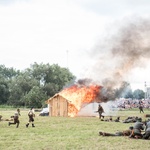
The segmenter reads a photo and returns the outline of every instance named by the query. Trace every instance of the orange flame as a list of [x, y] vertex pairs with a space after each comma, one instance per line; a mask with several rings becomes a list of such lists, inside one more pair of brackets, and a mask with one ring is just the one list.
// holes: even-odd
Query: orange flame
[[96, 85], [86, 86], [82, 86], [80, 87], [76, 85], [74, 85], [69, 88], [67, 88], [60, 92], [60, 96], [61, 95], [72, 102], [69, 104], [68, 111], [68, 115], [72, 117], [74, 117], [79, 111], [84, 103], [89, 103], [96, 99], [97, 96], [101, 87]]

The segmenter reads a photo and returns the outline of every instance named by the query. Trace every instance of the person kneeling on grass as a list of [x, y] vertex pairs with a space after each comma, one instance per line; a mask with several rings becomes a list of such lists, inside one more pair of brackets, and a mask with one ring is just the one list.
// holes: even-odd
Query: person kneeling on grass
[[8, 122], [9, 127], [11, 124], [17, 124], [16, 127], [17, 129], [19, 127], [19, 123], [20, 123], [19, 119], [19, 115], [17, 111], [14, 115], [15, 116], [11, 116], [14, 120], [14, 122]]
[[27, 129], [29, 125], [31, 123], [32, 123], [32, 127], [36, 127], [34, 125], [34, 119], [35, 115], [33, 107], [29, 110], [28, 114], [29, 120], [29, 121], [26, 125]]
[[141, 134], [141, 130], [144, 130], [144, 124], [142, 122], [142, 118], [140, 118], [136, 121], [138, 122], [134, 122], [136, 123], [134, 124], [132, 132], [130, 136], [128, 137], [131, 138], [135, 138], [140, 139], [144, 136]]
[[128, 130], [120, 131], [115, 132], [117, 133], [113, 133], [101, 132], [100, 130], [99, 135], [106, 136], [129, 136], [132, 132], [133, 128], [131, 125]]

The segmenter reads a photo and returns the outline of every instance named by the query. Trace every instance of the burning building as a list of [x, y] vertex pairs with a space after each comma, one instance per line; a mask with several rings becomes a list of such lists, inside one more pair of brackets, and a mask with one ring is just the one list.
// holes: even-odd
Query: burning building
[[66, 116], [72, 117], [77, 116], [78, 112], [84, 107], [90, 103], [93, 102], [101, 102], [101, 101], [98, 97], [99, 92], [102, 87], [101, 86], [93, 85], [86, 86], [84, 85], [80, 86], [78, 85], [74, 85], [69, 88], [67, 88], [63, 90], [59, 93], [56, 94], [45, 102], [49, 105], [49, 115], [52, 116], [61, 116], [68, 117]]
[[[110, 36], [106, 36], [107, 38], [97, 44], [95, 48], [91, 51], [90, 56], [96, 60], [96, 61], [92, 66], [87, 69], [87, 73], [84, 72], [85, 78], [89, 78], [95, 80], [97, 84], [92, 84], [91, 80], [80, 80], [77, 84], [63, 90], [49, 99], [48, 99], [46, 103], [49, 104], [49, 111], [51, 116], [72, 116], [70, 117], [76, 116], [81, 109], [88, 104], [94, 102], [106, 102], [112, 100], [114, 100], [120, 96], [126, 86], [122, 85], [123, 81], [129, 80], [130, 81], [129, 77], [132, 76], [132, 71], [137, 68], [141, 68], [145, 66], [149, 62], [150, 54], [150, 37], [149, 39], [150, 33], [150, 24], [149, 20], [141, 19], [142, 18], [137, 18], [131, 22], [127, 22], [120, 28], [118, 28], [117, 34]], [[101, 85], [103, 86], [98, 86], [98, 84]]]

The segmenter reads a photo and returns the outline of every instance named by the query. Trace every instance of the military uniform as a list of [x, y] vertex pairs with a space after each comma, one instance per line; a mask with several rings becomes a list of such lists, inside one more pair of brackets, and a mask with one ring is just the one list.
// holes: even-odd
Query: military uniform
[[132, 132], [133, 127], [129, 127], [129, 129], [127, 130], [122, 131], [118, 131], [114, 134], [105, 132], [99, 132], [99, 135], [106, 136], [129, 136]]
[[136, 117], [129, 117], [122, 122], [124, 123], [134, 123], [140, 118]]
[[35, 109], [31, 108], [28, 113], [29, 121], [26, 125], [27, 128], [29, 125], [29, 123], [32, 123], [32, 127], [36, 127], [34, 125], [34, 119], [35, 115], [34, 110]]
[[139, 109], [141, 114], [142, 111], [144, 113], [142, 105], [140, 103]]
[[103, 111], [104, 112], [103, 108], [99, 103], [98, 110], [97, 112], [99, 113], [99, 118], [100, 120], [102, 116], [103, 118], [105, 117], [103, 116], [102, 115]]
[[150, 122], [149, 120], [146, 124], [145, 134], [144, 132], [143, 136], [143, 139], [149, 139], [150, 135]]
[[19, 116], [21, 116], [19, 107], [17, 110]]
[[10, 126], [12, 124], [17, 124], [16, 127], [17, 128], [18, 128], [20, 123], [19, 119], [19, 115], [18, 112], [16, 112], [13, 117], [14, 121], [15, 122], [9, 122], [8, 125]]
[[134, 137], [141, 138], [144, 136], [141, 134], [141, 130], [144, 130], [144, 124], [140, 121], [142, 121], [139, 117], [139, 120], [134, 124], [132, 132], [130, 136], [128, 137], [132, 138], [136, 138]]

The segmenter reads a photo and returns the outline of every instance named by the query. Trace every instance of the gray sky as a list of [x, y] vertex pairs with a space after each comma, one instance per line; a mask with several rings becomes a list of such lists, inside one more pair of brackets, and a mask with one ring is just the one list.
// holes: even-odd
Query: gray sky
[[[68, 67], [71, 71], [74, 74], [79, 78], [89, 77], [95, 79], [99, 78], [102, 80], [106, 74], [108, 77], [108, 65], [111, 71], [111, 64], [112, 66], [115, 60], [117, 63], [117, 59], [113, 60], [112, 64], [111, 60], [107, 57], [107, 46], [102, 49], [104, 43], [108, 43], [105, 45], [109, 45], [109, 42], [104, 39], [108, 39], [113, 35], [117, 35], [119, 29], [127, 23], [139, 17], [144, 18], [149, 18], [150, 8], [150, 0], [75, 0], [0, 0], [0, 64], [3, 64], [7, 67], [11, 67], [22, 70], [29, 67], [35, 62], [40, 63], [44, 63], [57, 64], [63, 67]], [[144, 88], [144, 83], [146, 80], [148, 85], [150, 81], [149, 77], [150, 71], [150, 67], [148, 67], [149, 61], [147, 59], [145, 64], [141, 64], [133, 67], [129, 73], [122, 78], [131, 83], [133, 88]], [[99, 63], [99, 58], [104, 57], [108, 60], [107, 63]], [[99, 66], [104, 65], [94, 70], [96, 64]], [[98, 74], [98, 77], [94, 76]]]

